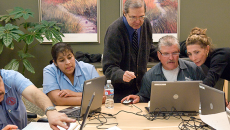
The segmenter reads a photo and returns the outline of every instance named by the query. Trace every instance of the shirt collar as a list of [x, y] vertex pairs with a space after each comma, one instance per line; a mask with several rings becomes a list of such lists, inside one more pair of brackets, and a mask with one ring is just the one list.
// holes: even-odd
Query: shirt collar
[[180, 69], [183, 69], [181, 70], [187, 69], [187, 67], [181, 59], [179, 57], [179, 65]]
[[80, 66], [78, 62], [77, 61], [76, 59], [75, 61], [75, 76], [78, 77], [76, 76], [81, 76], [82, 75]]

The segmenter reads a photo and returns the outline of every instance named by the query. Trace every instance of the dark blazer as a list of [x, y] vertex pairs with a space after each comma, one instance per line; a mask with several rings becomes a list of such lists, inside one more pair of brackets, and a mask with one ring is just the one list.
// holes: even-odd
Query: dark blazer
[[[104, 41], [103, 65], [103, 72], [108, 80], [110, 78], [114, 87], [114, 101], [119, 103], [121, 99], [130, 94], [135, 94], [139, 91], [141, 84], [141, 80], [143, 76], [147, 70], [147, 63], [149, 58], [150, 52], [150, 47], [151, 49], [153, 43], [152, 38], [152, 28], [150, 23], [148, 19], [145, 19], [143, 24], [141, 27], [141, 31], [139, 47], [138, 53], [137, 60], [132, 47], [132, 43], [129, 39], [129, 35], [125, 25], [123, 21], [122, 17], [120, 17], [109, 26], [106, 33]], [[125, 71], [131, 71], [135, 73], [136, 77], [136, 78], [132, 80], [128, 83], [123, 81], [123, 76]]]

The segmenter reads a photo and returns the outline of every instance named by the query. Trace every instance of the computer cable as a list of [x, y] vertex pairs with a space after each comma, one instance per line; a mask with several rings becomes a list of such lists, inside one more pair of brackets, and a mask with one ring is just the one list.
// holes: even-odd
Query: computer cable
[[131, 112], [123, 110], [118, 111], [117, 113], [112, 116], [115, 116], [117, 115], [121, 112], [123, 112], [132, 114], [140, 116], [144, 116], [144, 117], [146, 116], [142, 114], [138, 114], [143, 112], [140, 108], [133, 104], [130, 104], [129, 107], [133, 107], [133, 106], [140, 110], [141, 111], [139, 111], [135, 113], [136, 112]]
[[182, 130], [188, 130], [193, 129], [197, 130], [201, 129], [203, 130], [207, 130], [214, 129], [212, 128], [206, 124], [200, 119], [194, 117], [190, 117], [188, 120], [182, 119], [182, 121], [178, 126], [179, 129]]
[[[86, 123], [89, 124], [99, 124], [95, 127], [98, 129], [109, 129], [101, 126], [108, 125], [113, 125], [117, 126], [119, 124], [117, 123], [107, 123], [107, 119], [110, 118], [115, 118], [116, 119], [116, 117], [115, 117], [111, 114], [103, 113], [99, 112], [95, 112], [98, 113], [88, 119], [90, 120], [88, 121], [97, 120], [99, 121], [99, 123]], [[107, 116], [109, 117], [106, 117]]]
[[121, 110], [115, 114], [111, 114], [99, 112], [94, 112], [97, 114], [95, 114], [91, 117], [89, 119], [90, 121], [94, 120], [98, 120], [100, 122], [98, 123], [86, 123], [89, 124], [99, 124], [95, 127], [98, 129], [109, 129], [101, 126], [109, 125], [113, 125], [117, 126], [119, 124], [117, 123], [107, 123], [107, 119], [109, 118], [113, 118], [116, 119], [116, 115], [117, 115], [121, 112], [130, 113], [136, 115], [145, 117], [144, 116], [146, 115], [138, 114], [143, 112], [140, 108], [133, 104], [130, 104], [129, 107], [137, 107], [135, 108], [139, 109], [139, 111], [135, 113], [136, 112], [131, 112], [123, 110]]
[[146, 118], [147, 119], [151, 121], [158, 119], [162, 119], [167, 120], [171, 117], [176, 117], [174, 118], [182, 119], [181, 116], [182, 115], [184, 114], [179, 112], [178, 112], [174, 106], [173, 108], [172, 106], [171, 111], [166, 111], [168, 110], [164, 107], [163, 106], [160, 110], [160, 108], [156, 108], [154, 111], [149, 113], [145, 116]]

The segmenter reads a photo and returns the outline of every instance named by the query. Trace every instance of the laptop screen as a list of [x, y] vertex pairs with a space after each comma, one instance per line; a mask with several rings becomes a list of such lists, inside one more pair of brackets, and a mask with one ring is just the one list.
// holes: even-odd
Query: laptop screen
[[105, 78], [106, 80], [105, 76], [101, 76], [96, 78], [88, 80], [87, 79], [84, 83], [84, 86], [82, 94], [81, 111], [81, 116], [83, 116], [83, 115], [86, 111], [90, 98], [91, 100], [91, 96], [94, 92], [95, 94], [94, 100], [90, 108], [90, 113], [94, 112], [95, 111], [101, 111], [101, 108], [103, 95], [105, 83]]
[[89, 113], [95, 112], [96, 111], [100, 112], [102, 103], [104, 89], [105, 81], [105, 76], [101, 76], [93, 79], [87, 80], [84, 83], [84, 85], [82, 95], [81, 107], [77, 107], [73, 106], [67, 108], [60, 111], [58, 112], [62, 112], [64, 113], [69, 117], [77, 118], [78, 117], [82, 117], [86, 112], [87, 107], [93, 93], [95, 93], [94, 101], [93, 101], [91, 106], [90, 109]]

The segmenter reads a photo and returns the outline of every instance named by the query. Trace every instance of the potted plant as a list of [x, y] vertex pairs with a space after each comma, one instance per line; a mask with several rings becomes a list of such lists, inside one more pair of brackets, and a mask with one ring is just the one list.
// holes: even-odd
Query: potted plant
[[[32, 73], [35, 73], [35, 71], [28, 59], [29, 58], [36, 58], [31, 54], [29, 53], [29, 49], [30, 49], [43, 42], [44, 38], [48, 40], [52, 40], [53, 45], [59, 42], [62, 42], [62, 37], [64, 37], [63, 33], [60, 32], [60, 29], [59, 24], [54, 21], [43, 21], [35, 23], [36, 22], [29, 22], [27, 21], [29, 17], [33, 17], [34, 13], [29, 10], [31, 9], [24, 9], [20, 7], [16, 7], [12, 10], [7, 10], [8, 14], [2, 15], [0, 15], [0, 19], [4, 24], [4, 26], [0, 25], [0, 54], [2, 53], [4, 46], [13, 50], [14, 50], [15, 43], [16, 44], [24, 44], [22, 49], [21, 47], [19, 51], [18, 52], [18, 57], [17, 59], [13, 59], [3, 68], [6, 69], [10, 69], [18, 71], [19, 65], [21, 61], [23, 66], [22, 74], [24, 75], [26, 70]], [[21, 24], [17, 23], [19, 20], [19, 22], [23, 21]], [[33, 43], [36, 41], [38, 43]]]

